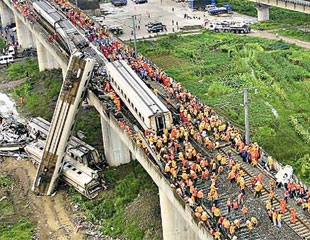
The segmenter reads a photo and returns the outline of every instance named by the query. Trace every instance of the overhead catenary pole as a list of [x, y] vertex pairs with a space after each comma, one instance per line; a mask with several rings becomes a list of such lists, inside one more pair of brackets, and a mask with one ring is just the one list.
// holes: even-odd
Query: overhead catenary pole
[[135, 57], [137, 57], [137, 50], [136, 35], [136, 30], [135, 19], [135, 15], [132, 16], [133, 24], [133, 29], [134, 41], [134, 45]]
[[250, 136], [249, 119], [248, 102], [248, 88], [245, 88], [244, 91], [244, 104], [245, 120], [245, 139], [246, 145], [249, 145], [250, 143]]

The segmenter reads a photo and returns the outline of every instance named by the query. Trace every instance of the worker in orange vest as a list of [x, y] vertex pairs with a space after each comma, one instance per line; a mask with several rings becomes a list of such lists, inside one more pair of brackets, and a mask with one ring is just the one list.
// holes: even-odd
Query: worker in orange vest
[[237, 200], [234, 200], [233, 203], [233, 208], [236, 212], [239, 208], [239, 206]]
[[227, 201], [226, 206], [227, 204], [228, 212], [229, 214], [232, 206], [232, 203], [230, 198], [228, 198]]
[[291, 210], [291, 217], [290, 221], [293, 223], [297, 222], [296, 221], [296, 216], [294, 207], [292, 207]]
[[280, 201], [280, 203], [281, 213], [284, 214], [285, 213], [286, 203], [285, 199], [283, 197]]
[[119, 98], [117, 96], [114, 100], [115, 105], [117, 106], [117, 110], [120, 111], [121, 111], [121, 103]]
[[20, 102], [23, 106], [24, 104], [24, 97], [22, 95], [20, 98]]
[[242, 212], [246, 221], [247, 218], [248, 208], [247, 208], [245, 204], [244, 204], [242, 208]]
[[105, 92], [109, 92], [110, 90], [110, 84], [108, 80], [105, 80], [106, 85], [105, 86], [104, 90]]

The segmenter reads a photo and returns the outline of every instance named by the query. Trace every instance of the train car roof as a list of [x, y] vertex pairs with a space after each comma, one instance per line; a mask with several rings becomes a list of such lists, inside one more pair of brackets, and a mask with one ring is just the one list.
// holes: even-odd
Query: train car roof
[[58, 21], [61, 19], [65, 19], [67, 18], [51, 5], [45, 1], [37, 1], [33, 3], [34, 8], [36, 6], [40, 8], [48, 14], [53, 20]]
[[165, 106], [143, 81], [130, 67], [125, 60], [121, 60], [105, 64], [110, 75], [124, 92], [130, 99], [134, 106], [138, 108], [142, 111], [141, 114], [149, 116], [155, 115], [157, 113], [162, 113], [169, 112], [168, 108]]

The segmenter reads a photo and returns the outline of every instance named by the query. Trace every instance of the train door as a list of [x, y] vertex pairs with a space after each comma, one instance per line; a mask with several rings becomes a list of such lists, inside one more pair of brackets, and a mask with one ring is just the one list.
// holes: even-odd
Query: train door
[[157, 132], [159, 132], [163, 131], [163, 130], [165, 127], [165, 123], [164, 116], [162, 115], [158, 115], [160, 116], [156, 116], [156, 124]]

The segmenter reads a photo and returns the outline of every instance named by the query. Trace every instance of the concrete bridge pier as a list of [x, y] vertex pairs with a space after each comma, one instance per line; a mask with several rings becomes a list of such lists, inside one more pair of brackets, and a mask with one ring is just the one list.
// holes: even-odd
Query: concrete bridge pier
[[184, 218], [170, 201], [166, 195], [164, 191], [163, 191], [159, 188], [160, 203], [161, 211], [162, 224], [163, 234], [163, 239], [166, 240], [188, 240], [186, 239], [194, 240], [198, 240], [199, 238], [191, 228], [187, 222]]
[[0, 1], [0, 6], [1, 22], [4, 29], [7, 25], [8, 25], [14, 22], [15, 21], [13, 12], [11, 10], [3, 1]]
[[129, 163], [132, 158], [131, 152], [130, 152], [128, 148], [122, 141], [118, 134], [112, 129], [107, 121], [102, 117], [101, 118], [101, 124], [103, 139], [104, 153], [109, 166], [113, 166], [113, 167], [128, 163]]
[[[59, 68], [61, 67], [53, 56], [44, 46], [37, 38], [36, 42], [38, 59], [39, 66], [39, 70], [42, 71], [50, 69]], [[65, 70], [63, 67], [63, 74], [66, 70], [66, 67], [68, 66], [65, 66]]]
[[260, 22], [264, 21], [268, 21], [269, 19], [269, 7], [271, 6], [264, 4], [260, 4], [260, 3], [256, 5], [257, 13], [258, 17], [258, 21]]
[[17, 34], [17, 38], [18, 42], [22, 49], [31, 48], [35, 48], [36, 44], [35, 44], [32, 32], [28, 29], [24, 23], [15, 15], [16, 29]]

